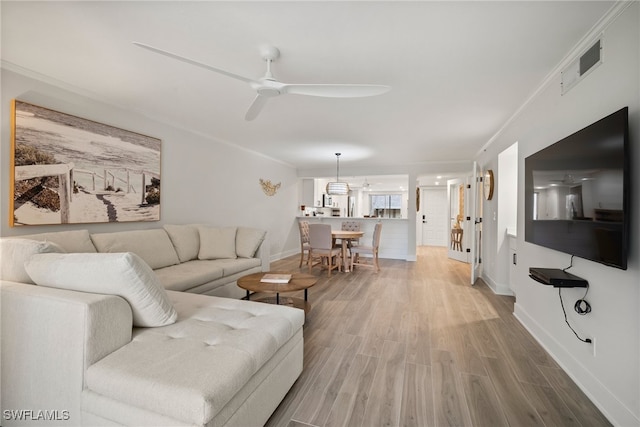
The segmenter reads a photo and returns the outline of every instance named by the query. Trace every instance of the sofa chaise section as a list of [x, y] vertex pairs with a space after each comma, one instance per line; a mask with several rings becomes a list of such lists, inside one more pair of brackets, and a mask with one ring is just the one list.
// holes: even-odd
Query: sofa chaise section
[[224, 425], [235, 419], [243, 425], [263, 425], [302, 370], [302, 328], [304, 316], [301, 310], [282, 310], [278, 306], [213, 297], [207, 298], [193, 294], [169, 292], [169, 296], [178, 312], [178, 320], [175, 324], [158, 328], [134, 328], [133, 341], [87, 369], [86, 412], [118, 423], [129, 418], [129, 412], [146, 413], [144, 425], [155, 425], [167, 419], [174, 420], [174, 425]]
[[2, 286], [2, 409], [37, 408], [67, 410], [70, 418], [59, 425], [170, 425], [243, 426], [264, 424], [302, 371], [304, 312], [287, 307], [180, 292], [166, 292], [179, 316], [174, 324], [153, 328], [133, 328], [130, 304], [119, 296], [94, 294], [5, 281]]

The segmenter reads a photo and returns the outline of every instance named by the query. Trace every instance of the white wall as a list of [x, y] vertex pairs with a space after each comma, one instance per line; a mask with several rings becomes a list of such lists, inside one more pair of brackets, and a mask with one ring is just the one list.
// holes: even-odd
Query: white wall
[[[0, 191], [0, 235], [4, 236], [71, 229], [88, 229], [92, 232], [115, 231], [157, 227], [167, 223], [206, 223], [220, 225], [242, 225], [267, 229], [272, 259], [276, 259], [282, 254], [289, 255], [299, 250], [299, 238], [295, 216], [298, 212], [298, 182], [295, 169], [285, 166], [274, 160], [219, 142], [171, 126], [72, 92], [34, 78], [3, 69], [1, 77], [2, 97], [0, 164], [2, 185]], [[10, 101], [15, 98], [52, 109], [162, 139], [161, 166], [162, 193], [160, 222], [89, 224], [62, 226], [28, 226], [9, 228], [8, 223], [9, 208], [10, 138]], [[263, 193], [259, 183], [260, 177], [282, 185], [275, 196], [269, 197]]]
[[[518, 190], [517, 186], [518, 170], [518, 145], [516, 141], [513, 145], [498, 154], [498, 170], [494, 171], [495, 179], [497, 183], [494, 192], [497, 196], [495, 204], [491, 209], [497, 209], [496, 228], [496, 243], [498, 258], [505, 259], [509, 257], [510, 241], [507, 237], [507, 230], [512, 233], [516, 231], [517, 225], [517, 198]], [[497, 267], [495, 276], [492, 283], [494, 292], [502, 294], [513, 294], [514, 290], [513, 285], [509, 283], [510, 277], [510, 264], [504, 264], [500, 263]]]
[[[633, 2], [603, 30], [603, 63], [563, 96], [560, 92], [560, 73], [553, 74], [548, 82], [513, 119], [477, 159], [484, 169], [496, 167], [498, 154], [515, 141], [519, 142], [518, 214], [517, 243], [519, 261], [516, 272], [517, 288], [515, 315], [614, 424], [623, 426], [640, 425], [640, 286], [640, 191], [640, 81], [640, 3]], [[563, 289], [569, 321], [581, 336], [595, 339], [595, 356], [592, 345], [580, 342], [565, 324], [556, 289], [537, 284], [527, 276], [529, 267], [565, 268], [571, 263], [569, 255], [524, 242], [524, 158], [615, 111], [629, 105], [632, 175], [630, 249], [627, 271], [621, 270], [578, 258], [574, 259], [573, 273], [588, 280], [590, 285], [587, 299], [592, 305], [592, 312], [585, 316], [577, 315], [572, 308], [575, 301], [583, 296], [584, 289]], [[498, 265], [509, 262], [498, 251], [495, 240], [490, 239], [499, 231], [490, 216], [496, 205], [485, 201], [485, 239], [483, 248], [486, 275], [494, 275]]]

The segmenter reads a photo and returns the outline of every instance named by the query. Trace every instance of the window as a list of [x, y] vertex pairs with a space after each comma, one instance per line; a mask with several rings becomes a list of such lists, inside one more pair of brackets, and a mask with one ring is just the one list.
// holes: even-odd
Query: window
[[370, 195], [370, 216], [374, 217], [401, 218], [402, 194], [377, 194], [373, 195]]

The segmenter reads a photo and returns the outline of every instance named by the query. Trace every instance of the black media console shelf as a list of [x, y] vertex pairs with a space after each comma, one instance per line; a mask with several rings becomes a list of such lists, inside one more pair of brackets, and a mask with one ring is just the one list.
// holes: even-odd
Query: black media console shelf
[[545, 268], [538, 268], [532, 267], [528, 270], [531, 278], [545, 285], [557, 287], [588, 287], [588, 281], [572, 274], [566, 272], [561, 269]]

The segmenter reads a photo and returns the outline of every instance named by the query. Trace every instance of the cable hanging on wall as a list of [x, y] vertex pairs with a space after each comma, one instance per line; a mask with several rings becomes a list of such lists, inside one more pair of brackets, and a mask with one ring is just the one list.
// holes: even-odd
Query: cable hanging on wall
[[[589, 286], [588, 283], [586, 289], [584, 296], [580, 299], [574, 304], [574, 309], [577, 313], [581, 315], [585, 315], [591, 311], [591, 307], [589, 303], [585, 299], [588, 292]], [[592, 343], [592, 340], [589, 338], [584, 339], [580, 337], [574, 329], [570, 324], [568, 320], [561, 293], [562, 287], [558, 288], [561, 305], [563, 311], [565, 323], [568, 325], [571, 330], [580, 341], [587, 343]], [[561, 271], [565, 272], [573, 267], [573, 260], [574, 256], [572, 254], [570, 261], [570, 265]]]

